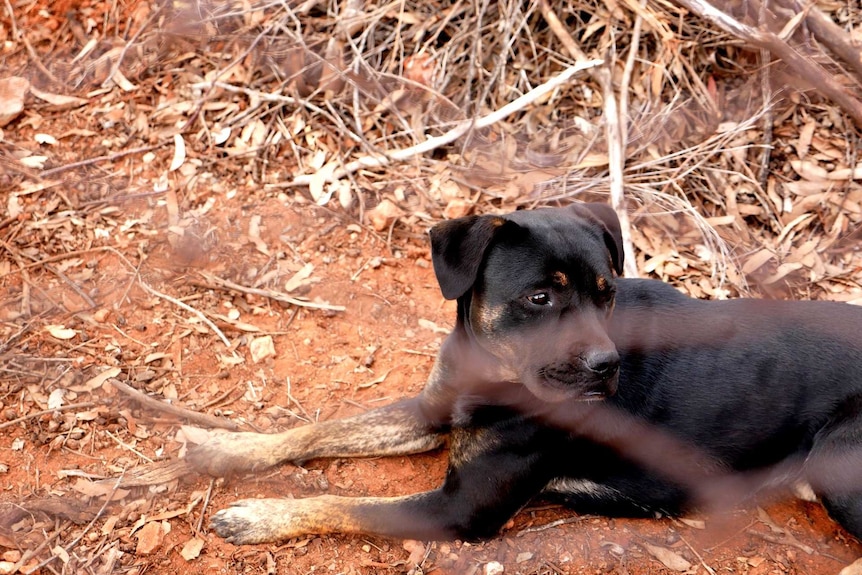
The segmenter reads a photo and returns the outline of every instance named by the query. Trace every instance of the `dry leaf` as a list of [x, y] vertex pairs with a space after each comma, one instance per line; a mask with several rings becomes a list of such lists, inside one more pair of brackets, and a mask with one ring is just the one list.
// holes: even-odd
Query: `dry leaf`
[[666, 548], [643, 542], [642, 544], [646, 550], [666, 567], [672, 570], [682, 572], [687, 571], [692, 568], [692, 564], [680, 555]]
[[701, 520], [686, 518], [679, 518], [680, 522], [688, 526], [693, 528], [702, 530], [706, 528], [705, 521]]
[[51, 391], [49, 395], [47, 405], [48, 409], [58, 409], [63, 405], [64, 401], [65, 390], [61, 388], [58, 388]]
[[323, 205], [327, 203], [332, 195], [331, 192], [326, 193], [324, 189], [325, 185], [330, 181], [333, 174], [338, 165], [338, 162], [329, 162], [314, 173], [309, 180], [309, 191], [314, 201], [319, 205]]
[[109, 379], [117, 377], [123, 371], [118, 367], [112, 367], [93, 377], [84, 383], [82, 387], [91, 391], [97, 389], [103, 385], [103, 383]]
[[419, 565], [425, 560], [426, 548], [422, 542], [414, 540], [405, 540], [401, 546], [410, 554], [407, 560], [407, 564], [411, 566]]
[[828, 171], [816, 164], [816, 162], [795, 160], [791, 160], [790, 164], [794, 171], [803, 179], [811, 181], [822, 181], [828, 179]]
[[761, 249], [746, 260], [742, 268], [743, 274], [748, 275], [752, 273], [767, 263], [774, 255], [772, 251], [767, 249]]
[[32, 155], [19, 159], [20, 163], [29, 168], [38, 169], [42, 169], [45, 163], [48, 159], [48, 156], [40, 155]]
[[468, 215], [473, 207], [473, 203], [463, 199], [457, 199], [457, 198], [449, 201], [443, 211], [443, 214], [446, 219], [454, 219]]
[[58, 143], [57, 139], [53, 136], [49, 134], [42, 133], [38, 133], [34, 135], [34, 139], [37, 143], [45, 145], [55, 145]]
[[64, 340], [68, 340], [73, 338], [77, 335], [77, 331], [73, 329], [67, 328], [63, 325], [49, 325], [45, 327], [45, 328], [51, 336], [57, 339]]
[[7, 200], [7, 210], [9, 217], [14, 219], [18, 217], [23, 211], [23, 210], [18, 194], [11, 193]]
[[309, 283], [306, 281], [311, 275], [314, 269], [314, 265], [310, 263], [307, 263], [286, 282], [284, 286], [284, 290], [289, 293], [294, 291], [303, 285]]
[[62, 563], [68, 564], [70, 557], [67, 551], [61, 546], [57, 545], [52, 550], [53, 555], [58, 558], [59, 558]]
[[198, 445], [202, 444], [208, 441], [212, 434], [208, 430], [188, 425], [182, 425], [179, 432], [178, 431], [175, 440], [182, 443], [186, 441]]
[[73, 490], [87, 497], [101, 497], [113, 495], [110, 500], [115, 501], [124, 498], [129, 494], [128, 490], [120, 489], [115, 490], [116, 482], [115, 480], [93, 482], [83, 478], [78, 478], [71, 486]]
[[184, 140], [181, 134], [174, 134], [174, 154], [171, 163], [169, 167], [169, 171], [172, 172], [180, 168], [186, 160], [186, 149]]
[[54, 110], [64, 110], [82, 106], [88, 103], [89, 100], [76, 97], [50, 93], [42, 91], [30, 85], [30, 92], [36, 97], [54, 106]]

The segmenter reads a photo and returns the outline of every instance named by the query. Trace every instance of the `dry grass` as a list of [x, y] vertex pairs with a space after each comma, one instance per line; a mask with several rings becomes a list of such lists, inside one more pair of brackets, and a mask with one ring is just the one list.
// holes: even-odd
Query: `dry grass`
[[[758, 267], [754, 284], [775, 285], [774, 273], [794, 258], [795, 242], [816, 233], [822, 240], [803, 267], [781, 277], [797, 290], [816, 283], [828, 298], [858, 283], [833, 268], [859, 265], [854, 256], [832, 249], [859, 224], [860, 194], [856, 176], [832, 177], [857, 165], [857, 129], [846, 114], [812, 90], [790, 65], [667, 2], [566, 2], [549, 5], [516, 1], [362, 3], [348, 2], [169, 3], [105, 12], [107, 38], [78, 53], [36, 37], [28, 43], [27, 69], [33, 84], [49, 91], [82, 95], [104, 86], [108, 107], [128, 98], [139, 104], [138, 113], [116, 109], [117, 119], [131, 123], [130, 141], [109, 143], [101, 161], [116, 159], [136, 142], [135, 153], [181, 144], [173, 160], [180, 166], [186, 153], [208, 169], [223, 156], [267, 189], [302, 195], [318, 203], [337, 203], [384, 232], [395, 219], [408, 227], [437, 217], [604, 197], [611, 191], [614, 169], [620, 168], [641, 268], [684, 283], [698, 294], [720, 295], [727, 279], [732, 292], [748, 289], [743, 267], [764, 247], [774, 255]], [[851, 87], [860, 81], [816, 41], [807, 20], [778, 3], [765, 21], [775, 37]], [[485, 127], [469, 129], [453, 143], [433, 141], [472, 120], [496, 112], [573, 65], [572, 53], [606, 62]], [[605, 111], [609, 99], [617, 99], [624, 150], [611, 160]], [[839, 31], [852, 29], [860, 15], [837, 4], [822, 8]], [[80, 177], [82, 166], [60, 166], [43, 171], [42, 177]], [[724, 15], [755, 26], [759, 8], [752, 3], [746, 12]], [[675, 234], [646, 241], [640, 236], [669, 227]], [[700, 290], [689, 266], [712, 277]], [[15, 184], [39, 174], [18, 167]], [[822, 171], [798, 173], [792, 161]], [[569, 38], [547, 24], [554, 15]], [[186, 185], [194, 185], [194, 171], [186, 164]], [[668, 274], [655, 257], [674, 263]], [[602, 76], [610, 78], [611, 91], [600, 86]], [[795, 221], [804, 213], [812, 216], [802, 225]], [[677, 214], [674, 224], [659, 214]], [[365, 214], [386, 200], [379, 213]]]

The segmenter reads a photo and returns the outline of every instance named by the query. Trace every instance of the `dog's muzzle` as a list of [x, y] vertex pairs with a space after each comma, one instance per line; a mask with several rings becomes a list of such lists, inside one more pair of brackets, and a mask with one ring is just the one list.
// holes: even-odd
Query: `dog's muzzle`
[[580, 356], [573, 362], [568, 362], [547, 366], [540, 371], [548, 385], [556, 388], [569, 390], [586, 399], [598, 399], [616, 394], [617, 389], [620, 360], [618, 353], [613, 351], [598, 351], [586, 353]]

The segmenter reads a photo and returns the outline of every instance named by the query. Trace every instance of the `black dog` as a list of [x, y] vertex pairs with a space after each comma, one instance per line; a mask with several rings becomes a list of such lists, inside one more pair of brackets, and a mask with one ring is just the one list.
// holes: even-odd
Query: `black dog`
[[212, 516], [216, 533], [237, 544], [273, 541], [312, 533], [351, 532], [420, 539], [490, 538], [535, 495], [556, 494], [578, 511], [617, 515], [676, 513], [735, 487], [802, 479], [810, 481], [834, 518], [857, 537], [862, 536], [862, 470], [858, 454], [862, 439], [862, 309], [839, 303], [741, 300], [712, 303], [690, 299], [663, 282], [615, 278], [623, 266], [619, 225], [614, 212], [601, 204], [581, 204], [564, 208], [517, 212], [504, 216], [467, 217], [439, 224], [431, 232], [433, 263], [444, 297], [458, 300], [457, 326], [443, 345], [424, 392], [417, 397], [353, 417], [296, 428], [279, 434], [221, 433], [189, 453], [189, 460], [199, 469], [215, 475], [316, 458], [408, 454], [437, 448], [449, 436], [449, 466], [443, 486], [430, 492], [395, 498], [348, 498], [325, 495], [306, 499], [244, 500]]

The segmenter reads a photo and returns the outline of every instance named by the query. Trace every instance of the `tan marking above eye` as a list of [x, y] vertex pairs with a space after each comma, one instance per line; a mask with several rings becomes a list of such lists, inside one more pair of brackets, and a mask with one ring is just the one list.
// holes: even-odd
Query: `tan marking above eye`
[[558, 271], [553, 273], [553, 283], [561, 287], [565, 287], [569, 285], [569, 279], [567, 275], [562, 272]]
[[596, 280], [596, 286], [599, 292], [604, 292], [608, 287], [608, 283], [607, 279], [603, 276], [598, 276]]

